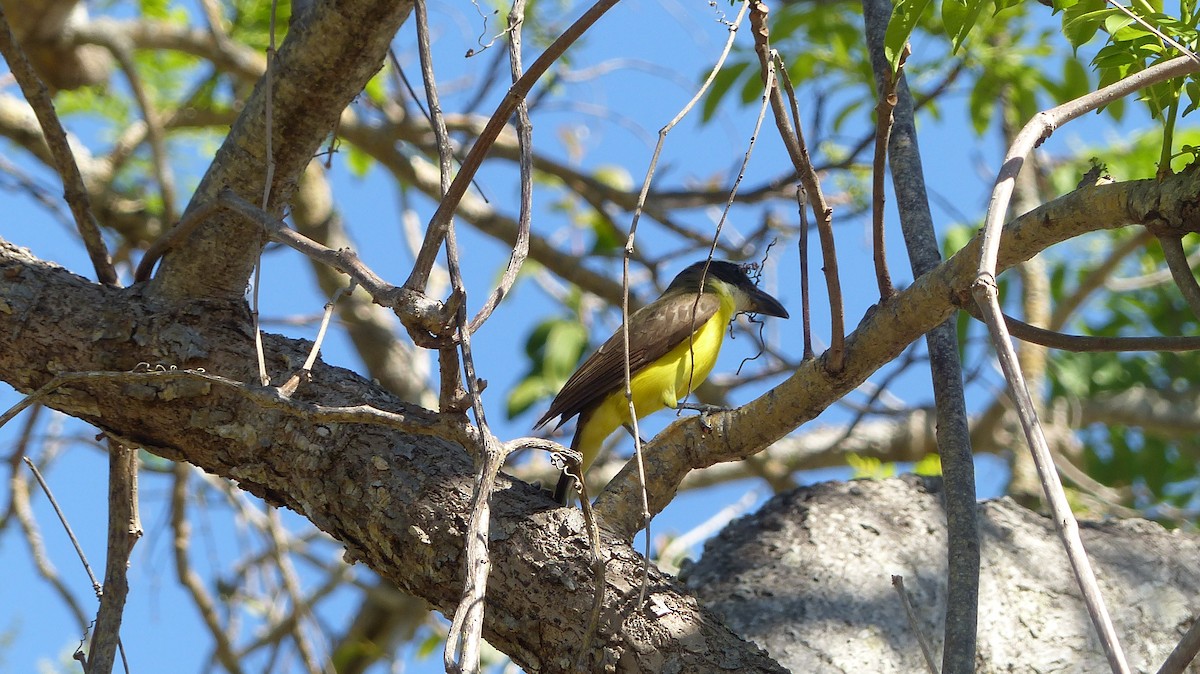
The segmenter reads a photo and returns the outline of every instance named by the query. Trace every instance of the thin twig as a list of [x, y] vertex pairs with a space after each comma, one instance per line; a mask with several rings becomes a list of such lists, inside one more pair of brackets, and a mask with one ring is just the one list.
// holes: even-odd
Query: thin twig
[[[721, 231], [736, 200], [739, 188], [744, 178], [769, 105], [770, 90], [775, 86], [776, 72], [775, 64], [772, 63], [765, 82], [761, 105], [745, 152], [736, 177], [732, 185], [713, 234], [710, 238], [707, 258], [710, 262], [715, 255], [720, 239]], [[693, 309], [693, 318], [699, 302], [699, 292], [696, 300], [697, 304]], [[691, 395], [691, 387], [689, 382], [688, 394]], [[743, 4], [743, 14], [747, 5]], [[738, 18], [739, 22], [742, 16], [740, 13]], [[706, 266], [705, 275], [708, 270]]]
[[[476, 478], [470, 506], [464, 556], [464, 586], [452, 620], [444, 651], [443, 661], [447, 671], [474, 674], [479, 671], [488, 576], [491, 565], [489, 548], [490, 500], [497, 476], [505, 458], [504, 449], [489, 431], [481, 396], [481, 381], [477, 378], [471, 347], [471, 337], [465, 302], [466, 292], [462, 277], [455, 227], [451, 216], [447, 221], [444, 239], [448, 268], [453, 291], [461, 300], [456, 307], [456, 322], [462, 366], [466, 376], [469, 396], [481, 442], [472, 446], [476, 467]], [[422, 72], [429, 109], [437, 142], [443, 194], [450, 187], [453, 155], [440, 105], [433, 68], [425, 0], [415, 0], [414, 7]], [[459, 381], [457, 363], [451, 357], [452, 347], [441, 350], [440, 363], [452, 367], [455, 390]], [[514, 69], [519, 68], [519, 56], [515, 56]]]
[[[312, 615], [313, 607], [321, 600], [353, 583], [353, 576], [348, 567], [343, 566], [332, 570], [324, 582], [307, 596], [300, 597], [297, 605], [303, 609], [290, 611], [285, 617], [273, 624], [268, 624], [258, 633], [253, 641], [239, 649], [237, 656], [241, 659], [245, 659], [256, 651], [267, 646], [278, 644], [285, 635], [293, 632], [298, 622], [306, 615]], [[305, 555], [304, 559], [320, 566], [323, 560], [314, 559], [311, 555]]]
[[[434, 135], [439, 163], [439, 196], [444, 197], [451, 180], [454, 159], [452, 145], [442, 111], [432, 63], [432, 48], [426, 6], [422, 0], [414, 5], [414, 17], [416, 21], [419, 60], [428, 108], [428, 115]], [[438, 353], [440, 379], [439, 394], [439, 410], [461, 412], [472, 401], [466, 397], [466, 391], [462, 386], [462, 375], [459, 358], [455, 345], [451, 343], [440, 346]], [[460, 282], [454, 285], [454, 273], [451, 271], [452, 291], [460, 300], [454, 313], [456, 327], [461, 325], [459, 308], [465, 310], [465, 290]], [[458, 264], [456, 241], [454, 246], [447, 245], [448, 266]], [[454, 224], [452, 214], [444, 237], [447, 242], [454, 234]], [[445, 652], [447, 659], [457, 645], [447, 641]], [[468, 386], [474, 389], [474, 384], [468, 381]], [[455, 250], [451, 261], [451, 247]], [[453, 666], [461, 667], [461, 660]], [[457, 627], [452, 624], [451, 631]]]
[[112, 55], [125, 75], [134, 98], [142, 114], [146, 127], [146, 135], [151, 151], [151, 161], [155, 180], [158, 184], [163, 208], [163, 220], [171, 222], [177, 219], [174, 177], [169, 164], [163, 118], [155, 108], [138, 72], [133, 56], [133, 44], [128, 35], [116, 32], [106, 35], [108, 42], [102, 43]]
[[[264, 212], [268, 211], [275, 168], [273, 145], [273, 75], [276, 52], [275, 34], [278, 0], [272, 0], [269, 24], [269, 39], [264, 80], [265, 101], [264, 108], [265, 174], [261, 207]], [[260, 246], [255, 260], [251, 304], [251, 313], [253, 324], [254, 340], [260, 386], [270, 386], [270, 378], [266, 371], [260, 319], [260, 302], [262, 255], [262, 247]]]
[[668, 123], [659, 129], [657, 143], [652, 153], [650, 162], [634, 207], [630, 229], [630, 239], [636, 231], [641, 215], [644, 210], [658, 162], [667, 136], [673, 128], [679, 124], [701, 99], [721, 70], [733, 46], [737, 31], [744, 19], [748, 5], [743, 4], [737, 16], [729, 26], [729, 33], [722, 51], [706, 79], [693, 96]]
[[105, 285], [118, 286], [119, 281], [103, 239], [99, 226], [91, 207], [90, 200], [65, 132], [55, 112], [49, 92], [32, 67], [14, 35], [3, 9], [0, 9], [0, 49], [23, 93], [36, 115], [53, 158], [55, 168], [64, 183], [64, 196], [69, 205], [99, 281]]
[[[1052, 330], [1061, 330], [1075, 312], [1093, 292], [1104, 286], [1115, 293], [1133, 288], [1123, 288], [1118, 285], [1120, 279], [1110, 279], [1111, 274], [1125, 258], [1148, 243], [1153, 235], [1143, 228], [1140, 232], [1126, 239], [1109, 253], [1101, 263], [1087, 273], [1078, 283], [1074, 291], [1055, 305], [1047, 327]], [[1161, 283], [1170, 277], [1170, 272], [1166, 271]]]
[[217, 202], [211, 201], [206, 201], [188, 209], [177, 224], [154, 241], [147, 249], [140, 260], [134, 276], [134, 283], [148, 281], [151, 277], [155, 264], [165, 253], [188, 236], [217, 209]]
[[[533, 159], [532, 124], [529, 117], [527, 103], [523, 98], [517, 105], [515, 114], [519, 153], [520, 202], [516, 236], [507, 266], [498, 285], [488, 296], [483, 305], [470, 322], [469, 332], [473, 333], [479, 329], [511, 289], [529, 252], [532, 207]], [[515, 0], [508, 19], [510, 73], [514, 84], [519, 81], [523, 73], [522, 57], [521, 28], [524, 20], [525, 0]]]
[[881, 301], [886, 301], [895, 295], [895, 291], [886, 260], [885, 235], [885, 175], [888, 144], [891, 136], [894, 119], [893, 113], [897, 103], [896, 87], [908, 54], [907, 44], [895, 72], [883, 78], [885, 85], [879, 95], [876, 110], [876, 123], [875, 146], [872, 177], [872, 226], [875, 270], [878, 289]]
[[1046, 111], [1039, 112], [1018, 134], [1005, 158], [989, 203], [976, 278], [972, 286], [972, 293], [984, 315], [1029, 445], [1049, 504], [1077, 581], [1112, 671], [1118, 674], [1127, 674], [1129, 668], [1078, 533], [1078, 527], [1064, 493], [1028, 390], [1016, 361], [1016, 356], [999, 305], [997, 284], [995, 279], [1001, 234], [1016, 177], [1029, 153], [1056, 128], [1084, 114], [1155, 83], [1200, 70], [1200, 64], [1188, 57], [1180, 57], [1153, 66], [1092, 93]]
[[[936, 446], [940, 450], [945, 488], [945, 511], [947, 527], [947, 595], [941, 670], [947, 674], [972, 674], [975, 670], [978, 625], [980, 550], [973, 452], [956, 328], [952, 317], [929, 330], [925, 335], [936, 410]], [[888, 156], [900, 224], [914, 279], [931, 272], [942, 262], [925, 184], [915, 122], [916, 108], [903, 71], [893, 71], [884, 51], [886, 28], [894, 8], [888, 0], [866, 0], [862, 3], [867, 41], [877, 92], [894, 91], [896, 97]]]
[[809, 294], [809, 253], [808, 236], [809, 228], [807, 220], [807, 196], [802, 185], [796, 185], [796, 198], [800, 223], [798, 243], [800, 262], [800, 275], [802, 326], [802, 339], [803, 345], [802, 360], [806, 361], [815, 357], [812, 341], [811, 320], [811, 311]]
[[[735, 201], [738, 189], [744, 177], [768, 108], [770, 91], [775, 85], [776, 64], [772, 62], [769, 67], [760, 108], [737, 175], [730, 189], [729, 195], [710, 240], [705, 262], [690, 315], [692, 324], [689, 334], [689, 356], [694, 363], [694, 340], [698, 327], [695, 323], [706, 278], [720, 240], [721, 232]], [[690, 398], [694, 389], [694, 371], [689, 369], [689, 376], [685, 399]], [[633, 245], [633, 232], [631, 227], [630, 237], [627, 243], [627, 250]], [[738, 15], [739, 22], [747, 7], [744, 3], [742, 13]], [[628, 361], [628, 342], [626, 348], [626, 361]], [[646, 558], [651, 556], [647, 545]], [[630, 413], [634, 413], [631, 402]], [[649, 518], [649, 510], [647, 505], [647, 518]], [[698, 99], [698, 93], [692, 104]], [[713, 75], [718, 71], [714, 70]]]
[[[582, 466], [578, 463], [575, 467], [580, 474], [577, 484], [580, 494], [580, 501], [592, 556], [592, 571], [595, 582], [593, 593], [593, 601], [580, 650], [575, 661], [575, 671], [580, 672], [590, 671], [586, 666], [586, 658], [591, 649], [592, 642], [598, 631], [604, 604], [604, 589], [607, 585], [606, 578], [606, 560], [601, 554], [602, 547], [597, 520], [582, 475]], [[639, 607], [643, 600], [639, 598]]]
[[916, 614], [904, 585], [903, 577], [899, 575], [892, 575], [891, 578], [893, 587], [899, 597], [904, 608], [911, 628], [915, 635], [930, 674], [939, 674], [932, 648], [919, 624]]
[[[9, 511], [16, 519], [30, 548], [30, 556], [39, 575], [49, 584], [65, 603], [81, 632], [86, 634], [89, 624], [89, 620], [79, 603], [60, 577], [50, 560], [30, 504], [29, 479], [23, 478], [19, 466], [20, 460], [26, 455], [31, 435], [43, 406], [38, 405], [34, 407], [25, 424], [8, 462], [10, 471], [9, 484], [10, 502]], [[46, 453], [54, 453], [50, 449]]]
[[283, 395], [289, 396], [293, 394], [302, 380], [308, 376], [318, 356], [332, 316], [333, 311], [339, 299], [344, 295], [352, 294], [357, 285], [356, 280], [352, 279], [347, 287], [339, 287], [329, 301], [325, 304], [320, 325], [316, 336], [305, 362], [298, 371], [291, 375], [279, 388]]
[[1150, 67], [1094, 92], [1051, 109], [1037, 113], [1018, 134], [1004, 160], [991, 197], [985, 222], [983, 247], [981, 251], [980, 274], [994, 274], [998, 253], [1000, 234], [1013, 189], [1015, 176], [1020, 171], [1026, 156], [1060, 126], [1081, 116], [1156, 83], [1200, 71], [1200, 65], [1186, 57], [1179, 57]]
[[[661, 570], [671, 574], [679, 574], [679, 565], [673, 560], [685, 557], [692, 548], [715, 536], [732, 521], [751, 511], [761, 498], [761, 491], [757, 489], [749, 489], [736, 501], [725, 506], [702, 522], [674, 538], [659, 551], [656, 565]], [[766, 476], [763, 476], [765, 481], [769, 482]]]
[[[393, 49], [389, 48], [388, 53], [388, 59], [392, 66], [391, 72], [396, 84], [402, 85], [409, 94], [426, 120], [430, 122], [430, 128], [434, 124], [429, 113], [417, 96], [398, 59]], [[472, 179], [472, 183], [485, 203], [490, 203], [481, 187], [476, 180]], [[452, 157], [461, 165], [461, 161], [458, 156], [456, 146], [452, 146]], [[490, 84], [490, 77], [484, 79]], [[395, 128], [394, 124], [390, 126]]]
[[1167, 35], [1160, 29], [1154, 26], [1115, 0], [1106, 0], [1112, 6], [1128, 16], [1143, 27], [1166, 43], [1173, 47], [1183, 55], [1195, 61], [1200, 65], [1200, 57], [1193, 51]]
[[[629, 318], [630, 313], [629, 262], [634, 252], [637, 229], [667, 136], [691, 111], [711, 85], [723, 66], [732, 48], [736, 33], [746, 14], [748, 6], [744, 4], [733, 22], [728, 24], [729, 34], [722, 50], [708, 76], [688, 102], [658, 131], [658, 140], [652, 155], [633, 213], [624, 248], [622, 275], [622, 321], [621, 330], [623, 345], [624, 388], [634, 445], [634, 455], [642, 488], [641, 495], [646, 546], [644, 557], [647, 561], [644, 567], [639, 605], [644, 601], [649, 582], [650, 530], [651, 515], [648, 496], [645, 491], [645, 468], [637, 414], [634, 408], [631, 388]], [[708, 258], [710, 261], [719, 236], [719, 229], [713, 237]], [[749, 158], [749, 149], [743, 164], [743, 172], [738, 179], [739, 185], [744, 172], [744, 164]], [[689, 394], [692, 389], [689, 376]], [[696, 295], [699, 302], [700, 287]], [[693, 306], [693, 319], [697, 310]]]
[[1200, 317], [1200, 288], [1191, 269], [1182, 245], [1182, 236], [1171, 234], [1158, 234], [1157, 238], [1162, 248], [1166, 264], [1177, 286], [1195, 317]]
[[[1015, 318], [1002, 314], [1006, 326], [1012, 336], [1026, 342], [1065, 351], [1081, 353], [1118, 352], [1184, 352], [1200, 350], [1200, 336], [1121, 336], [1115, 337], [1067, 334], [1035, 326]], [[978, 307], [963, 307], [968, 314], [980, 321], [984, 320]]]
[[[1131, 276], [1102, 279], [1102, 286], [1107, 290], [1118, 293], [1146, 289], [1172, 281], [1172, 275], [1170, 270], [1166, 268], [1161, 268], [1148, 273]], [[1200, 264], [1200, 248], [1189, 254], [1186, 259], [1189, 267], [1193, 267]], [[1147, 237], [1152, 236], [1146, 231]]]
[[[630, 291], [629, 287], [630, 273], [629, 266], [636, 230], [636, 221], [631, 224], [622, 260], [622, 322], [620, 330], [622, 337], [624, 394], [627, 404], [630, 431], [633, 437], [634, 449], [634, 459], [636, 463], [641, 504], [641, 520], [645, 535], [646, 554], [638, 606], [642, 605], [648, 585], [648, 570], [651, 535], [650, 531], [652, 516], [649, 509], [649, 500], [646, 488], [647, 484], [644, 457], [639, 427], [639, 422], [634, 403], [632, 389], [632, 376], [630, 360], [629, 305]], [[603, 575], [599, 575], [596, 580], [597, 584], [596, 595], [603, 595]], [[585, 498], [583, 473], [581, 469], [579, 482], [581, 493], [581, 503]], [[597, 598], [596, 602], [602, 602], [602, 598]], [[693, 319], [696, 311], [693, 307]]]
[[1200, 652], [1200, 619], [1194, 618], [1192, 624], [1160, 668], [1156, 674], [1183, 674], [1188, 666]]
[[270, 555], [275, 564], [292, 607], [291, 614], [297, 617], [291, 623], [291, 633], [305, 667], [310, 673], [323, 672], [333, 674], [334, 668], [327, 656], [319, 662], [313, 646], [303, 630], [303, 617], [313, 618], [309, 605], [304, 599], [295, 568], [287, 554], [284, 532], [277, 509], [268, 506], [266, 531], [271, 547]]
[[403, 287], [417, 292], [423, 289], [449, 226], [451, 218], [488, 151], [497, 138], [520, 101], [524, 100], [536, 82], [588, 28], [619, 0], [599, 0], [554, 41], [510, 89], [493, 114], [462, 163], [462, 167], [446, 191], [428, 225], [425, 238], [411, 274]]
[[1129, 670], [1115, 630], [1079, 534], [1079, 529], [1053, 463], [1053, 458], [1023, 376], [1000, 310], [996, 285], [985, 283], [983, 277], [975, 281], [973, 292], [983, 313], [1028, 444], [1032, 452], [1040, 480], [1074, 574], [1110, 665], [1114, 674], [1128, 674]]
[[222, 626], [215, 602], [205, 587], [203, 581], [192, 568], [188, 557], [190, 545], [190, 524], [187, 520], [186, 511], [188, 477], [192, 467], [184, 463], [176, 463], [170, 501], [170, 525], [173, 532], [173, 547], [175, 567], [178, 580], [191, 597], [215, 643], [215, 658], [232, 674], [239, 674], [243, 671], [228, 635]]
[[[830, 304], [831, 328], [830, 345], [827, 351], [825, 365], [833, 373], [841, 373], [844, 363], [845, 335], [843, 302], [838, 271], [838, 263], [832, 229], [832, 211], [825, 198], [805, 144], [794, 94], [786, 74], [786, 68], [780, 68], [780, 79], [787, 89], [791, 103], [791, 120], [785, 107], [780, 87], [772, 87], [769, 93], [777, 129], [804, 188], [814, 214], [821, 243], [823, 265]], [[762, 0], [750, 0], [750, 21], [755, 44], [755, 51], [759, 59], [761, 76], [765, 81], [770, 69], [770, 63], [779, 57], [770, 47], [767, 22], [768, 8]]]
[[[119, 637], [125, 602], [129, 590], [128, 575], [129, 560], [134, 546], [143, 534], [138, 507], [138, 450], [110, 438], [108, 442], [109, 458], [109, 491], [108, 538], [105, 580], [88, 657], [87, 674], [110, 674], [115, 654], [119, 647], [124, 661], [124, 650]], [[130, 671], [126, 660], [125, 671]]]
[[94, 593], [98, 599], [102, 597], [102, 587], [90, 566], [80, 544], [68, 522], [52, 491], [39, 470], [29, 457], [22, 457], [43, 490], [66, 532], [92, 584]]
[[449, 304], [444, 307], [440, 302], [424, 298], [421, 294], [389, 284], [361, 261], [353, 250], [346, 248], [334, 250], [316, 242], [291, 229], [283, 222], [240, 197], [229, 188], [224, 188], [218, 192], [217, 203], [260, 225], [272, 241], [288, 246], [317, 261], [327, 265], [350, 276], [380, 305], [392, 309], [406, 327], [426, 330], [430, 334], [440, 334], [445, 330], [444, 313]]

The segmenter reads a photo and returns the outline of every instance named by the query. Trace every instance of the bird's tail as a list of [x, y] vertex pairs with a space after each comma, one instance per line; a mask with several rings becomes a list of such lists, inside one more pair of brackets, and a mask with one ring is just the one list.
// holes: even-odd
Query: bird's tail
[[[561, 474], [554, 492], [554, 498], [562, 505], [570, 505], [576, 493], [575, 483], [576, 479], [567, 467]], [[571, 450], [582, 451], [580, 447], [582, 434], [590, 415], [587, 411], [580, 414], [576, 422], [576, 429], [570, 445]]]
[[560, 476], [554, 492], [554, 497], [560, 504], [565, 506], [570, 505], [575, 491], [575, 478], [565, 470]]

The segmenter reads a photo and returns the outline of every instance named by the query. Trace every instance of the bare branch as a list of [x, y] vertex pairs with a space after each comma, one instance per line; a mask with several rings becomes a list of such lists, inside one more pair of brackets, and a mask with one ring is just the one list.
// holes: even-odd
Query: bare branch
[[[657, 512], [668, 502], [689, 470], [753, 455], [812, 418], [866, 378], [883, 363], [891, 361], [913, 341], [953, 314], [953, 302], [966, 304], [969, 285], [977, 274], [981, 237], [977, 237], [955, 255], [915, 279], [912, 285], [897, 294], [897, 304], [867, 312], [847, 345], [847, 371], [832, 377], [820, 358], [800, 364], [787, 380], [743, 408], [706, 416], [704, 424], [693, 418], [674, 422], [655, 438], [654, 446], [648, 449], [647, 477], [652, 512]], [[1076, 190], [1010, 222], [1001, 232], [1005, 247], [999, 260], [1002, 269], [1015, 265], [1050, 246], [1086, 232], [1116, 228], [1155, 219], [1182, 227], [1194, 227], [1186, 213], [1195, 190], [1184, 173], [1162, 181], [1150, 180], [1096, 186]], [[631, 534], [640, 528], [640, 516], [629, 506], [636, 502], [634, 467], [628, 464], [600, 495], [595, 508], [608, 530]]]
[[22, 477], [20, 462], [27, 454], [31, 434], [43, 407], [38, 404], [29, 414], [9, 460], [9, 483], [10, 505], [1, 523], [7, 520], [10, 514], [16, 518], [30, 551], [30, 557], [38, 574], [49, 584], [62, 600], [75, 620], [81, 634], [85, 634], [89, 625], [89, 621], [78, 601], [66, 586], [49, 558], [30, 503], [30, 480]]
[[1200, 619], [1193, 618], [1192, 624], [1178, 644], [1158, 671], [1158, 674], [1182, 674], [1200, 652]]
[[187, 493], [186, 489], [191, 466], [180, 462], [175, 466], [173, 487], [171, 493], [170, 522], [173, 535], [173, 545], [175, 568], [178, 580], [191, 597], [215, 643], [217, 660], [232, 674], [240, 674], [242, 670], [229, 636], [222, 625], [215, 603], [198, 574], [193, 570], [189, 559], [191, 527], [186, 514]]
[[1163, 234], [1156, 236], [1163, 250], [1165, 261], [1177, 286], [1195, 317], [1200, 317], [1200, 286], [1197, 282], [1182, 246], [1182, 235]]
[[[275, 139], [271, 158], [265, 155], [266, 113], [268, 105], [265, 83], [260, 83], [248, 98], [193, 196], [188, 208], [212, 200], [223, 188], [232, 187], [243, 198], [257, 201], [266, 191], [264, 168], [272, 160], [276, 168], [271, 179], [269, 212], [279, 214], [294, 190], [299, 176], [348, 105], [383, 62], [389, 42], [411, 9], [410, 3], [391, 0], [351, 0], [335, 3], [317, 3], [292, 26], [271, 69], [272, 86], [270, 105], [273, 117], [288, 120], [286, 144]], [[161, 267], [146, 290], [167, 302], [183, 302], [199, 296], [241, 300], [264, 239], [256, 225], [230, 213], [218, 213], [165, 255]], [[273, 133], [283, 133], [276, 123]]]
[[418, 291], [423, 289], [442, 241], [446, 234], [452, 216], [484, 158], [520, 101], [524, 100], [536, 82], [588, 28], [615, 4], [618, 0], [600, 0], [591, 7], [552, 43], [511, 88], [493, 114], [463, 162], [460, 170], [447, 190], [427, 228], [425, 240], [419, 253], [413, 270], [403, 287]]
[[[121, 645], [120, 632], [124, 607], [129, 588], [127, 573], [132, 549], [142, 535], [137, 492], [138, 450], [110, 438], [108, 443], [109, 457], [109, 497], [108, 540], [105, 579], [87, 664], [87, 674], [110, 674], [115, 654]], [[130, 671], [126, 662], [125, 671]]]
[[[830, 305], [831, 327], [830, 346], [824, 360], [832, 373], [840, 373], [843, 365], [845, 343], [844, 311], [838, 271], [838, 263], [832, 229], [832, 210], [824, 196], [819, 177], [813, 167], [804, 139], [794, 95], [790, 93], [792, 118], [788, 118], [779, 86], [774, 86], [768, 91], [776, 125], [794, 167], [799, 175], [808, 200], [812, 207], [821, 244], [823, 264]], [[762, 0], [750, 0], [751, 29], [764, 81], [777, 54], [770, 48], [767, 21], [768, 7]]]
[[935, 662], [932, 649], [925, 634], [921, 629], [903, 581], [903, 575], [891, 575], [892, 584], [903, 605], [911, 627], [919, 644], [927, 667], [930, 674], [940, 674]]
[[897, 104], [897, 84], [902, 75], [905, 61], [909, 52], [907, 44], [894, 73], [879, 73], [876, 78], [885, 84], [878, 93], [878, 101], [876, 107], [876, 122], [875, 145], [872, 178], [872, 223], [874, 258], [876, 270], [876, 280], [881, 301], [886, 301], [896, 293], [886, 261], [885, 230], [885, 167], [887, 159], [887, 148], [891, 136], [894, 119], [893, 112]]
[[23, 50], [17, 42], [4, 12], [0, 8], [0, 49], [27, 100], [34, 109], [47, 144], [54, 159], [54, 165], [64, 184], [64, 196], [69, 205], [99, 281], [107, 285], [117, 286], [119, 281], [90, 205], [90, 200], [64, 130], [56, 114], [48, 91], [28, 61]]
[[[953, 320], [946, 320], [925, 334], [936, 408], [936, 434], [946, 489], [948, 603], [946, 608], [942, 669], [945, 674], [968, 674], [975, 671], [979, 597], [980, 537], [976, 516], [974, 453], [967, 413], [958, 339]], [[916, 130], [915, 105], [902, 70], [894, 73], [884, 51], [886, 27], [892, 12], [891, 2], [863, 0], [863, 12], [878, 96], [895, 92], [894, 120], [888, 151], [901, 226], [914, 278], [933, 271], [942, 260], [929, 206]], [[881, 229], [876, 245], [883, 246]]]

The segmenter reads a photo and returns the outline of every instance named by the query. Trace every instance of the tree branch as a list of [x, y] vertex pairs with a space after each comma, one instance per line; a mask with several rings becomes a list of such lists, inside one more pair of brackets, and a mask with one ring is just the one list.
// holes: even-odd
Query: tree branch
[[[337, 3], [318, 3], [292, 26], [273, 66], [272, 105], [275, 172], [271, 181], [269, 211], [278, 216], [289, 199], [302, 172], [324, 138], [331, 132], [342, 112], [382, 64], [388, 44], [411, 9], [411, 3], [388, 0], [349, 0]], [[232, 214], [218, 214], [167, 253], [150, 287], [152, 293], [174, 302], [201, 297], [240, 299], [265, 238], [255, 224]], [[264, 144], [266, 101], [265, 81], [260, 79], [199, 185], [188, 208], [213, 200], [221, 188], [230, 187], [242, 198], [255, 203], [266, 192]]]
[[[647, 475], [652, 514], [661, 511], [690, 470], [753, 455], [812, 418], [870, 376], [879, 367], [899, 355], [908, 344], [951, 316], [958, 306], [970, 303], [970, 284], [975, 278], [981, 241], [978, 236], [954, 256], [923, 275], [890, 302], [867, 313], [846, 342], [846, 371], [835, 376], [827, 371], [822, 358], [803, 363], [789, 379], [740, 409], [673, 423], [658, 436], [648, 450]], [[1145, 180], [1084, 188], [1068, 194], [1008, 223], [1003, 230], [998, 269], [1008, 269], [1053, 245], [1087, 232], [1122, 227], [1137, 223], [1156, 223], [1182, 230], [1198, 228], [1188, 212], [1200, 198], [1200, 181], [1181, 174], [1160, 182]], [[627, 465], [598, 497], [596, 508], [607, 530], [624, 538], [632, 535], [640, 525], [640, 514], [631, 506], [636, 500], [637, 479], [632, 465]]]

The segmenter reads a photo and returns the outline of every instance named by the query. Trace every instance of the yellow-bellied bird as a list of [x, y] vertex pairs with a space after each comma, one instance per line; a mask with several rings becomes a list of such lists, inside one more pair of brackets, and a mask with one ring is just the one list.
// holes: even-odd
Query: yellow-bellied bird
[[[788, 313], [777, 299], [758, 289], [738, 264], [714, 260], [694, 263], [677, 275], [659, 298], [632, 314], [628, 319], [630, 380], [635, 413], [638, 419], [667, 407], [676, 408], [678, 403], [703, 382], [715, 364], [728, 323], [738, 313], [759, 313], [787, 319]], [[534, 428], [539, 428], [555, 417], [560, 417], [558, 427], [577, 414], [579, 418], [571, 447], [583, 455], [582, 469], [588, 469], [607, 437], [619, 427], [631, 424], [628, 403], [624, 394], [623, 336], [619, 330], [592, 354], [568, 380]], [[568, 503], [574, 480], [564, 472], [554, 494], [559, 503]]]

